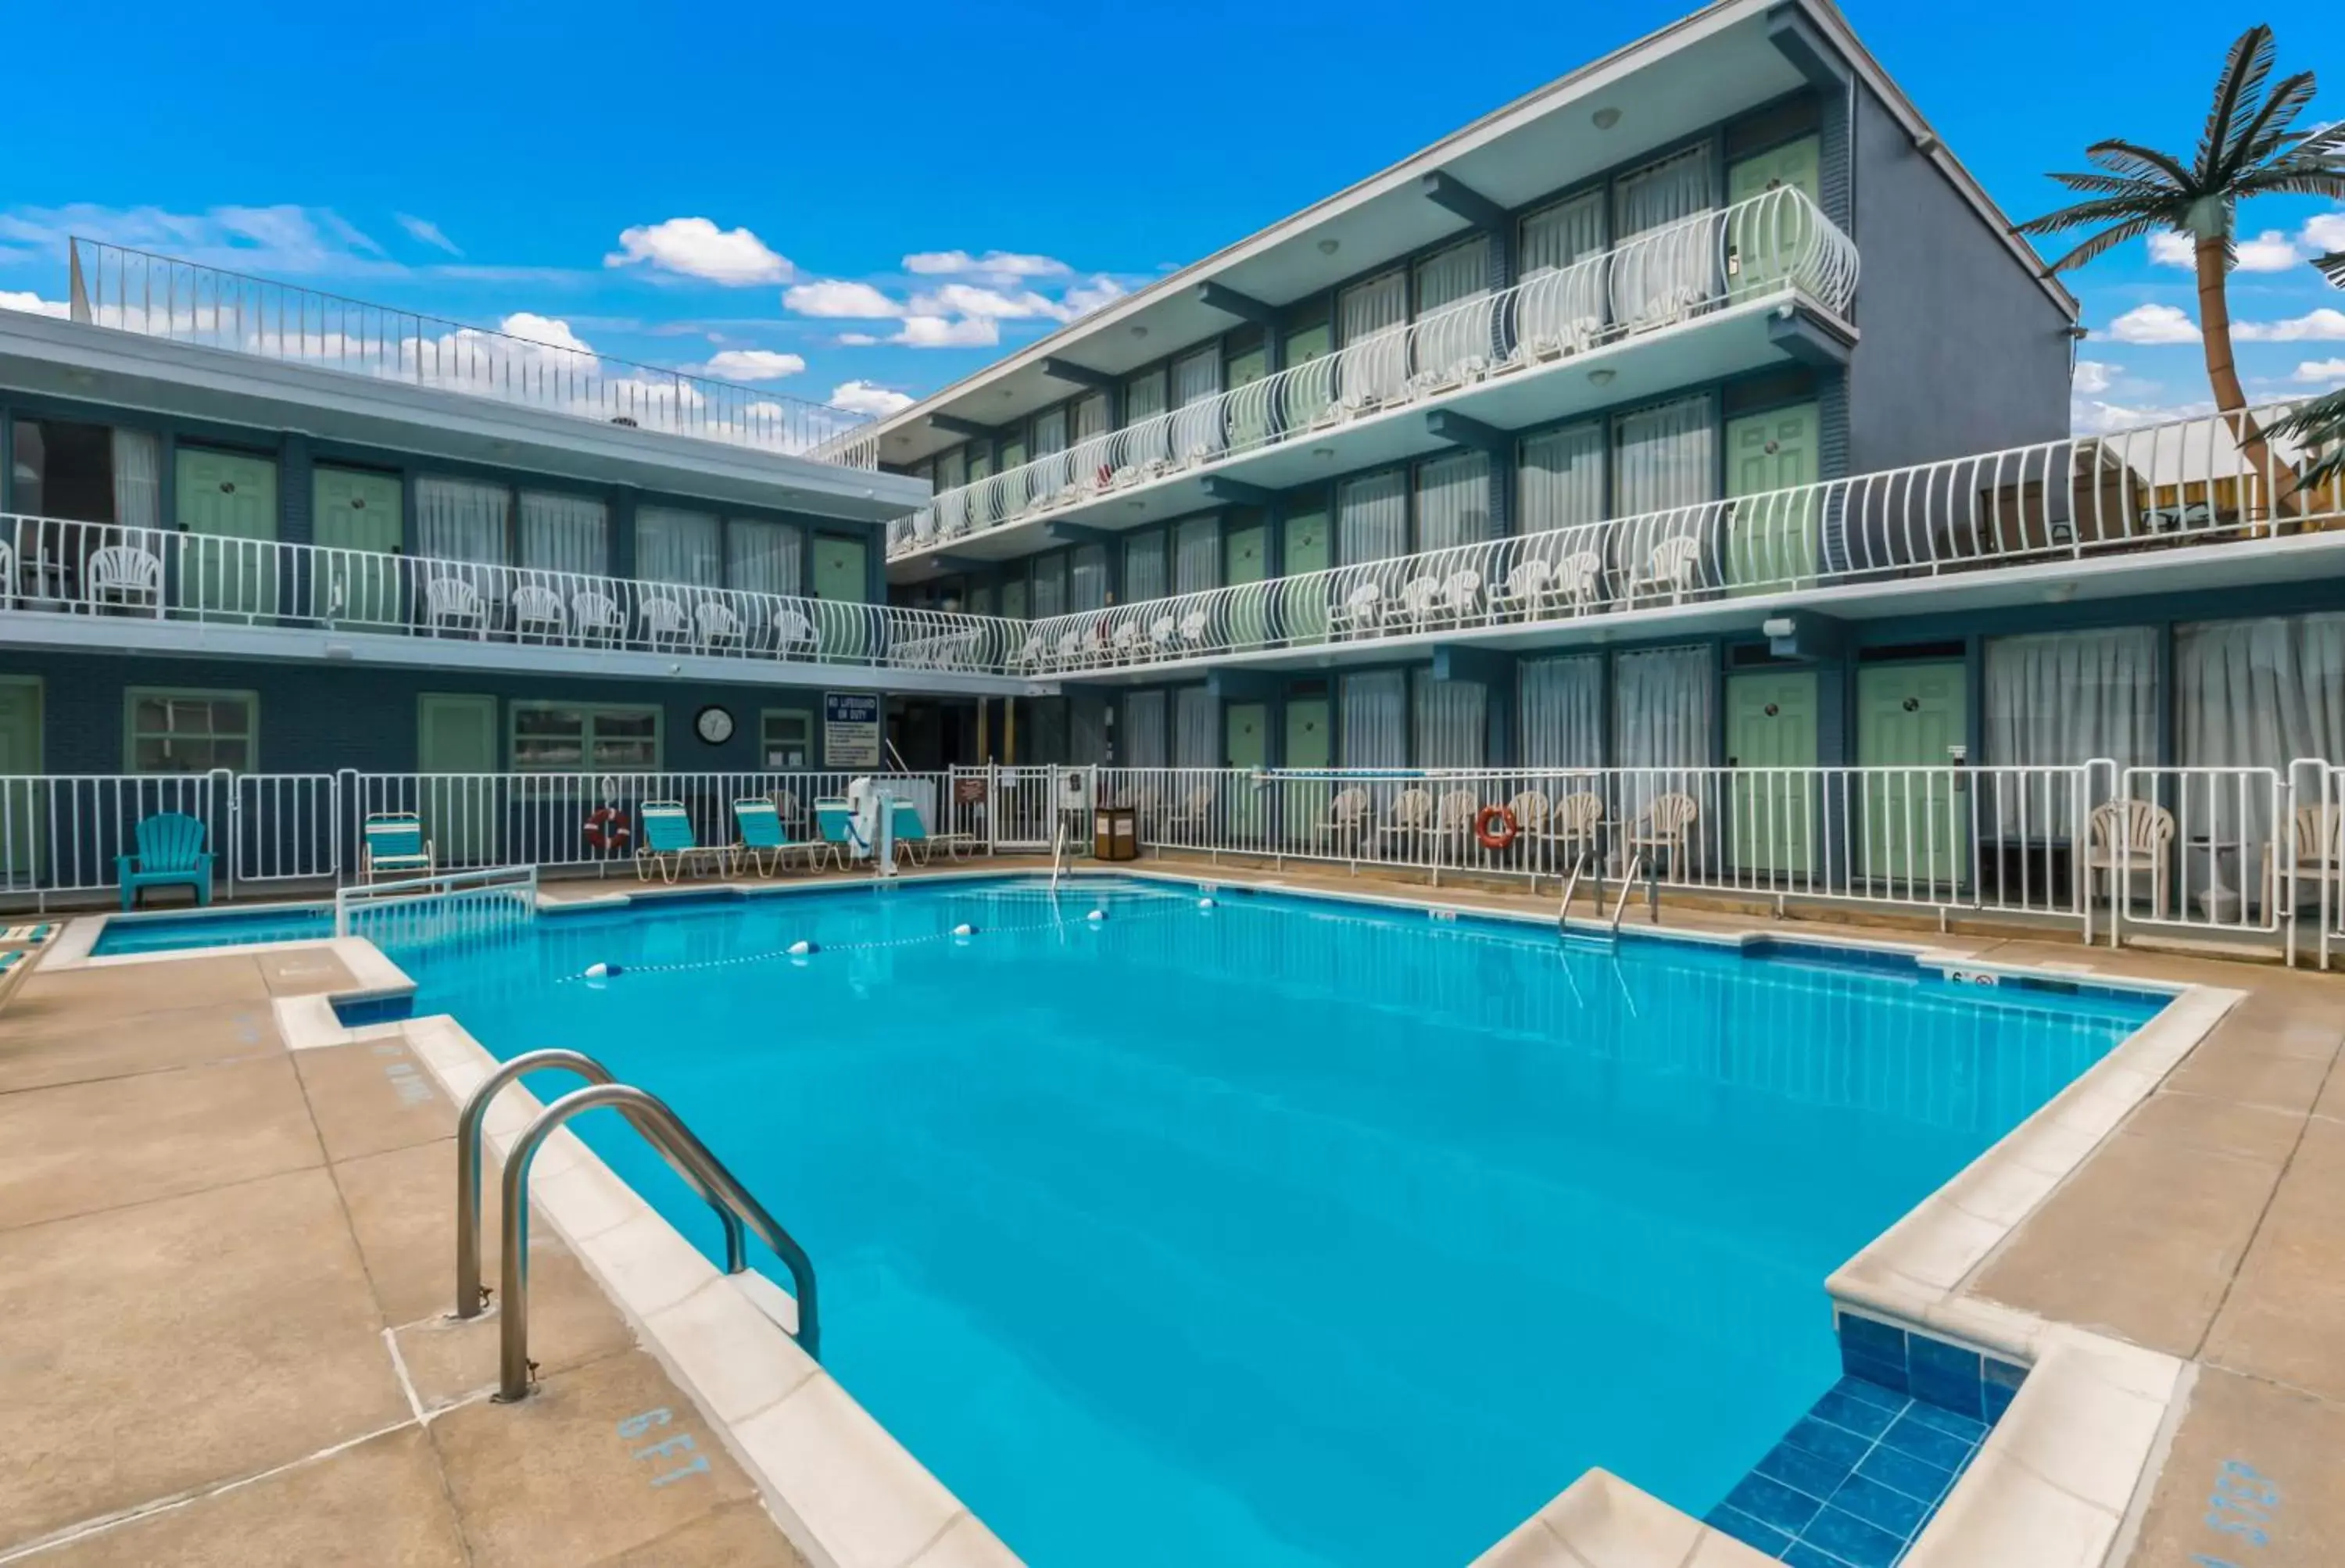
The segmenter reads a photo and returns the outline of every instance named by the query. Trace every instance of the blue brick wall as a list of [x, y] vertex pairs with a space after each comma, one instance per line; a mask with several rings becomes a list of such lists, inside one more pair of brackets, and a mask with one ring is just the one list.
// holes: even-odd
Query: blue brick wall
[[[36, 676], [44, 683], [44, 770], [52, 773], [117, 773], [125, 769], [125, 692], [141, 687], [250, 691], [258, 695], [257, 772], [411, 771], [417, 766], [418, 698], [424, 693], [488, 694], [506, 705], [517, 700], [653, 705], [661, 708], [663, 766], [676, 771], [756, 770], [760, 711], [797, 707], [812, 714], [819, 754], [823, 688], [373, 667], [328, 664], [7, 651], [0, 652], [0, 676]], [[735, 735], [723, 746], [707, 745], [692, 728], [700, 708], [713, 703], [726, 708], [736, 719]], [[510, 707], [501, 705], [501, 718], [509, 729]]]

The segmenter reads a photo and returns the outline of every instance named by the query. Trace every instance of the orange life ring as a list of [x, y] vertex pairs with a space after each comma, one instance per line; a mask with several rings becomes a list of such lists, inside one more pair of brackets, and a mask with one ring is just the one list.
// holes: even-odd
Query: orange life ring
[[584, 835], [586, 845], [597, 850], [624, 850], [629, 842], [630, 831], [624, 813], [613, 807], [605, 806], [590, 812], [584, 820]]
[[1493, 850], [1503, 850], [1510, 846], [1518, 834], [1518, 824], [1511, 809], [1506, 806], [1489, 805], [1483, 808], [1476, 819], [1475, 832], [1477, 840], [1483, 847]]

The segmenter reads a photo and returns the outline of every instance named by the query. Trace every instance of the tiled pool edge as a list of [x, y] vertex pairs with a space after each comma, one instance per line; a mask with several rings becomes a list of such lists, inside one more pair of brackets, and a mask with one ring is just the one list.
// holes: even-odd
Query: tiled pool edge
[[[786, 1537], [817, 1568], [1021, 1568], [1017, 1556], [799, 1347], [778, 1319], [795, 1316], [787, 1296], [755, 1276], [746, 1283], [723, 1274], [566, 1127], [545, 1140], [532, 1169], [531, 1202], [631, 1324], [643, 1344], [692, 1398], [737, 1462], [753, 1477]], [[289, 1049], [309, 1049], [367, 1039], [401, 1038], [453, 1102], [459, 1103], [497, 1066], [497, 1059], [446, 1013], [354, 1029], [342, 1024], [321, 996], [319, 1008], [279, 1016]], [[542, 1105], [522, 1084], [500, 1093], [483, 1121], [483, 1137], [501, 1160]]]

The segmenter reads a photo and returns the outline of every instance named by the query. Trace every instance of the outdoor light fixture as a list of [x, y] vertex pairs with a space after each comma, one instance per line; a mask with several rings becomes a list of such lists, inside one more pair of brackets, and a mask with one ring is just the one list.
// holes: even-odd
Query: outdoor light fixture
[[1334, 255], [1339, 248], [1340, 241], [1334, 238], [1325, 238], [1317, 241], [1317, 248], [1323, 255]]
[[1601, 387], [1609, 384], [1615, 378], [1617, 373], [1613, 369], [1607, 367], [1599, 367], [1589, 372], [1588, 379], [1591, 384]]
[[1619, 108], [1608, 106], [1596, 110], [1591, 117], [1593, 125], [1599, 130], [1609, 130], [1618, 124], [1621, 117]]

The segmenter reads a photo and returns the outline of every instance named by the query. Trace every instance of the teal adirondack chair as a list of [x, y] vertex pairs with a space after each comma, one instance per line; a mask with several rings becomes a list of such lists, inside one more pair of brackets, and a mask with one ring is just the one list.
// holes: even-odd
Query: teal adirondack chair
[[163, 812], [138, 821], [135, 830], [136, 853], [117, 856], [122, 911], [136, 909], [138, 892], [143, 889], [173, 885], [188, 885], [198, 906], [209, 904], [213, 855], [203, 848], [206, 828], [198, 819], [179, 812]]

